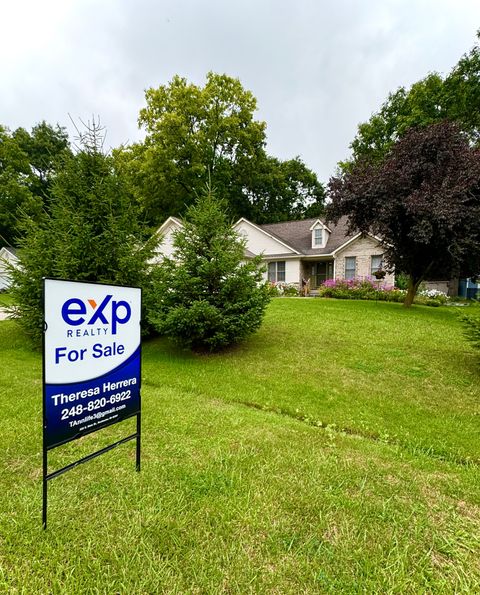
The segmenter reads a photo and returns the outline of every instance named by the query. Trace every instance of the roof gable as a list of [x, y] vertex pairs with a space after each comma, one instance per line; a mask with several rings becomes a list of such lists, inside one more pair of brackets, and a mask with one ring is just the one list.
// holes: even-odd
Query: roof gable
[[312, 225], [310, 226], [309, 230], [312, 231], [318, 226], [322, 227], [322, 228], [327, 230], [330, 234], [331, 233], [331, 229], [322, 221], [320, 219], [316, 219]]
[[343, 244], [336, 248], [333, 252], [334, 256], [361, 238], [367, 237], [373, 240], [379, 244], [382, 243], [381, 239], [374, 235], [369, 233], [362, 233], [360, 232], [346, 240]]
[[[346, 218], [342, 217], [337, 224], [325, 221], [325, 222], [318, 218], [312, 218], [303, 220], [282, 222], [283, 223], [266, 224], [259, 226], [264, 230], [275, 235], [296, 249], [301, 255], [324, 255], [331, 254], [357, 234], [348, 234], [348, 223]], [[319, 221], [329, 233], [325, 246], [321, 247], [312, 247], [312, 230]]]
[[172, 256], [174, 249], [174, 233], [184, 228], [184, 226], [180, 219], [173, 217], [169, 217], [157, 230], [154, 235], [158, 240], [158, 244], [155, 250], [155, 254], [153, 257], [152, 262], [157, 261], [166, 256]]
[[17, 250], [18, 249], [6, 246], [5, 246], [0, 249], [0, 259], [10, 260], [13, 261], [18, 261]]
[[156, 230], [155, 235], [162, 235], [172, 228], [175, 229], [182, 229], [184, 226], [181, 219], [171, 216]]
[[257, 225], [244, 218], [240, 218], [234, 225], [235, 230], [246, 238], [248, 250], [255, 254], [273, 255], [277, 254], [290, 255], [301, 254], [298, 250], [279, 236], [264, 229], [264, 226]]

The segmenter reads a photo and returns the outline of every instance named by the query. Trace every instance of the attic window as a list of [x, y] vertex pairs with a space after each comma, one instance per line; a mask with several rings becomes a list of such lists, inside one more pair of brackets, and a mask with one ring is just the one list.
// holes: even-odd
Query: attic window
[[314, 231], [314, 246], [322, 246], [323, 244], [323, 229], [321, 228], [315, 228]]

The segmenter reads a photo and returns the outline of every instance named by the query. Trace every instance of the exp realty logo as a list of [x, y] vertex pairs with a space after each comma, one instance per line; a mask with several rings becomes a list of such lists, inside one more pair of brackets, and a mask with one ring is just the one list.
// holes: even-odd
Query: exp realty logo
[[[77, 327], [86, 324], [87, 328], [81, 329], [79, 328], [67, 330], [67, 337], [107, 334], [111, 326], [111, 335], [116, 335], [118, 326], [125, 324], [131, 319], [131, 307], [129, 303], [123, 300], [117, 301], [112, 299], [114, 295], [108, 294], [99, 304], [93, 299], [87, 299], [86, 302], [79, 298], [73, 298], [66, 300], [62, 307], [61, 314], [64, 322], [70, 326]], [[99, 327], [98, 322], [105, 326]]]

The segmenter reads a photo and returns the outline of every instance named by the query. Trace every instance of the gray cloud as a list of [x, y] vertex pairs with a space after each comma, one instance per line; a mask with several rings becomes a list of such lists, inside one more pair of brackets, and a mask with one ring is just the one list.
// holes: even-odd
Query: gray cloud
[[42, 119], [71, 127], [67, 114], [85, 119], [98, 114], [108, 129], [108, 143], [112, 146], [142, 138], [136, 123], [145, 88], [166, 83], [177, 73], [201, 85], [209, 69], [235, 76], [258, 98], [258, 117], [266, 121], [269, 153], [285, 159], [298, 155], [326, 182], [338, 161], [345, 158], [358, 123], [367, 119], [393, 89], [410, 84], [434, 70], [446, 73], [475, 42], [475, 33], [480, 24], [480, 4], [475, 0], [353, 0], [323, 1], [245, 0], [238, 2], [207, 0], [115, 1], [74, 0], [70, 2], [24, 0], [1, 7], [2, 31], [0, 72], [2, 88], [0, 95], [0, 122], [12, 128], [20, 126], [30, 127]]

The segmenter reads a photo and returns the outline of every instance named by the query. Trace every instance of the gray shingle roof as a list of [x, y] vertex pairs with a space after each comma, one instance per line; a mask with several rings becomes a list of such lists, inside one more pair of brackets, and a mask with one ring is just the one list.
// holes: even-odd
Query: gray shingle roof
[[[332, 222], [327, 222], [320, 218], [314, 218], [298, 221], [289, 221], [280, 223], [259, 225], [260, 228], [274, 236], [304, 255], [315, 255], [330, 254], [339, 247], [357, 234], [347, 234], [347, 219], [343, 216], [336, 225]], [[324, 248], [312, 248], [312, 234], [310, 227], [319, 219], [333, 232], [329, 236], [328, 242]]]

